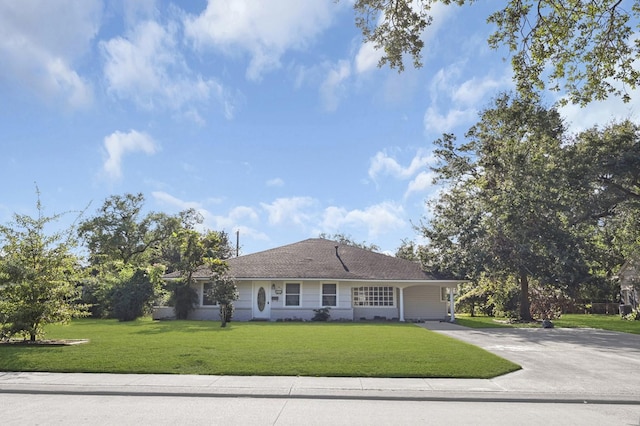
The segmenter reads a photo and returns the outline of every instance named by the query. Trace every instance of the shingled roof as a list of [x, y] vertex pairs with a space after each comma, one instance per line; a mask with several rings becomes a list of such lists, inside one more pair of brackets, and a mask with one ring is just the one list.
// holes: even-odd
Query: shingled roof
[[[330, 279], [353, 280], [427, 281], [435, 281], [439, 278], [424, 272], [417, 263], [325, 239], [314, 238], [268, 250], [229, 259], [230, 272], [237, 279]], [[194, 274], [194, 278], [207, 278], [211, 275], [207, 268], [202, 268]], [[166, 278], [172, 278], [171, 273]]]

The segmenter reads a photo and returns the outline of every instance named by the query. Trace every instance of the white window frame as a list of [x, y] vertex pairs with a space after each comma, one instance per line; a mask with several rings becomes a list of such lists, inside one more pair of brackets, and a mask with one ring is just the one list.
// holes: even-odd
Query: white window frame
[[216, 303], [214, 300], [213, 304], [205, 304], [205, 287], [208, 286], [212, 286], [215, 284], [212, 282], [204, 282], [202, 285], [201, 289], [200, 300], [200, 306], [206, 308], [214, 307], [218, 307], [217, 301]]
[[[300, 282], [285, 282], [284, 285], [284, 306], [287, 307], [300, 307], [302, 304], [302, 283]], [[291, 295], [288, 291], [288, 286], [289, 284], [296, 285], [298, 285], [299, 291], [298, 293], [291, 293]], [[298, 304], [294, 305], [295, 304], [288, 304], [288, 296], [295, 296], [297, 295], [298, 297]]]
[[[352, 303], [354, 307], [375, 308], [396, 308], [396, 287], [387, 285], [365, 285], [365, 286], [352, 287]], [[362, 292], [364, 294], [355, 294]]]
[[[335, 308], [338, 307], [338, 295], [339, 291], [337, 282], [321, 282], [320, 287], [320, 303], [322, 307], [331, 307]], [[326, 296], [334, 296], [335, 298], [335, 304], [333, 305], [328, 305], [324, 304], [324, 299], [325, 295], [324, 290], [324, 285], [335, 285], [335, 293], [331, 294], [327, 294]]]

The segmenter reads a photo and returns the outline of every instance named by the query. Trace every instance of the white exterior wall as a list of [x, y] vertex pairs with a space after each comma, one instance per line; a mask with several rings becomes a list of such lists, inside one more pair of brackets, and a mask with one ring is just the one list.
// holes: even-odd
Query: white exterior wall
[[[312, 310], [321, 308], [322, 298], [321, 288], [323, 283], [337, 283], [337, 307], [330, 307], [330, 320], [372, 320], [377, 317], [391, 320], [400, 318], [400, 286], [408, 285], [406, 283], [353, 281], [345, 282], [326, 280], [314, 280], [302, 281], [290, 280], [268, 281], [257, 281], [267, 288], [267, 299], [270, 305], [270, 317], [272, 321], [279, 320], [310, 320], [315, 314]], [[447, 317], [447, 302], [441, 300], [441, 285], [427, 285], [404, 287], [404, 320], [440, 320]], [[377, 286], [394, 287], [394, 306], [364, 307], [352, 306], [352, 289], [364, 286], [373, 287]], [[239, 299], [234, 303], [235, 309], [233, 320], [238, 321], [248, 321], [254, 319], [254, 281], [239, 281], [237, 285], [239, 293]], [[200, 320], [219, 320], [219, 306], [199, 306], [189, 314], [189, 319]], [[300, 306], [285, 306], [285, 283], [301, 283], [301, 289]], [[202, 301], [202, 283], [198, 283], [197, 291]]]
[[404, 298], [405, 320], [441, 320], [447, 318], [447, 302], [441, 300], [441, 286], [413, 286], [404, 289]]

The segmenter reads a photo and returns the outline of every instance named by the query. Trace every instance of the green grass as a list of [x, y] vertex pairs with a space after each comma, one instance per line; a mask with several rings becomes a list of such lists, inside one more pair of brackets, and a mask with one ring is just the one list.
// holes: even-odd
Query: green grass
[[155, 322], [148, 319], [125, 323], [109, 320], [82, 319], [65, 326], [48, 326], [46, 338], [51, 339], [90, 339], [90, 343], [72, 346], [0, 345], [0, 371], [17, 371], [204, 374], [225, 375], [288, 375], [321, 376], [488, 378], [518, 370], [519, 366], [479, 348], [411, 324], [389, 323], [230, 323], [227, 328], [220, 328], [219, 322], [203, 321], [171, 321]]
[[[591, 328], [636, 334], [640, 334], [640, 321], [632, 321], [624, 320], [618, 315], [598, 315], [576, 314], [564, 314], [561, 318], [553, 321], [555, 327], [562, 328]], [[465, 315], [456, 315], [456, 322], [461, 325], [472, 328], [486, 328], [507, 327], [511, 328], [520, 327], [540, 327], [538, 323], [524, 324], [517, 323], [511, 324], [503, 323], [504, 319], [483, 316], [473, 317]]]

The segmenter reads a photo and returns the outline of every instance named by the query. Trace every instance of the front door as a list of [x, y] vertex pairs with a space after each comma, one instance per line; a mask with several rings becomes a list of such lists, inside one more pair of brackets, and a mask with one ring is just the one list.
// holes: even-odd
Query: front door
[[270, 292], [270, 288], [266, 282], [259, 282], [254, 284], [254, 289], [253, 296], [254, 294], [253, 311], [253, 319], [263, 319], [270, 320], [270, 303], [271, 299]]

